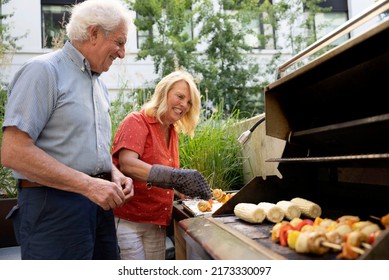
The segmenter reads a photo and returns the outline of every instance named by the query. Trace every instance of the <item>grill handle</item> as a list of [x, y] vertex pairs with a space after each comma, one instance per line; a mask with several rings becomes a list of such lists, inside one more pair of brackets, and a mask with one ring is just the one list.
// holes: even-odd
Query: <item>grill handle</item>
[[328, 45], [332, 42], [344, 35], [348, 33], [352, 30], [366, 22], [372, 18], [389, 9], [389, 0], [383, 0], [376, 3], [356, 16], [350, 19], [340, 26], [320, 39], [315, 42], [283, 64], [278, 67], [277, 72], [277, 79], [282, 78], [285, 74], [286, 69], [310, 55], [314, 53]]

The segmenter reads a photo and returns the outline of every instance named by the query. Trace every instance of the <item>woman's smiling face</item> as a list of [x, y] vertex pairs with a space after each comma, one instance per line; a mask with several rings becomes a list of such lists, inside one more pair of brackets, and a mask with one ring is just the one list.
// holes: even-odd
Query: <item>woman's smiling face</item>
[[182, 118], [190, 109], [192, 105], [190, 91], [189, 86], [186, 81], [182, 80], [175, 83], [168, 92], [167, 97], [167, 105], [168, 111], [163, 115], [163, 120], [165, 124], [172, 124], [176, 122]]

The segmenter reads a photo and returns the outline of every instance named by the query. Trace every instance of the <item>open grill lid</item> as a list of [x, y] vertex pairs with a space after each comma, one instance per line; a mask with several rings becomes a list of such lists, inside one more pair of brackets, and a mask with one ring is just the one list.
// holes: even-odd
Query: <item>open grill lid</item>
[[[377, 26], [337, 47], [297, 70], [269, 85], [265, 89], [266, 134], [277, 138], [286, 140], [291, 144], [305, 147], [304, 156], [315, 157], [330, 157], [326, 160], [336, 159], [335, 156], [342, 156], [340, 160], [347, 160], [345, 156], [354, 155], [350, 159], [387, 159], [389, 155], [389, 136], [387, 132], [389, 128], [389, 96], [386, 91], [389, 74], [389, 51], [386, 41], [389, 36], [389, 20], [385, 20]], [[380, 10], [389, 8], [389, 1], [382, 1]]]

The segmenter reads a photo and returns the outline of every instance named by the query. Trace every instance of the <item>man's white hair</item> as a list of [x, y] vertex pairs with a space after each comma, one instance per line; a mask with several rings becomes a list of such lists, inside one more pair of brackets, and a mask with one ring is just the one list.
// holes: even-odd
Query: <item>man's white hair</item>
[[70, 41], [84, 41], [88, 39], [88, 28], [92, 26], [100, 26], [104, 31], [106, 36], [113, 32], [120, 24], [124, 24], [128, 29], [133, 24], [131, 15], [129, 9], [119, 0], [87, 0], [73, 6], [69, 22], [66, 26], [67, 35]]

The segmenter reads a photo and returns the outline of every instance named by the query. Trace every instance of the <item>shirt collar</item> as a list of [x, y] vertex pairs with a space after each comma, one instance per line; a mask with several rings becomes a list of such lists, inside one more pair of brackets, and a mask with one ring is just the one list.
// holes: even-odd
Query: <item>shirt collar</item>
[[[64, 46], [63, 48], [63, 52], [73, 61], [80, 70], [84, 72], [87, 70], [92, 76], [91, 68], [89, 63], [87, 59], [83, 56], [81, 52], [80, 52], [72, 45], [70, 41], [67, 41]], [[98, 73], [92, 73], [95, 75], [101, 75]]]
[[141, 112], [144, 116], [146, 120], [149, 124], [152, 124], [159, 123], [159, 122], [156, 117], [151, 117], [145, 114], [144, 110], [142, 108]]

